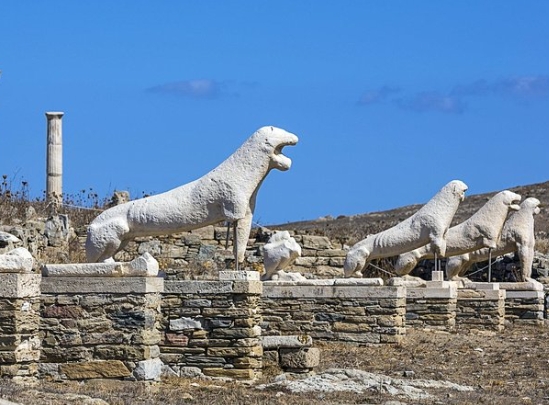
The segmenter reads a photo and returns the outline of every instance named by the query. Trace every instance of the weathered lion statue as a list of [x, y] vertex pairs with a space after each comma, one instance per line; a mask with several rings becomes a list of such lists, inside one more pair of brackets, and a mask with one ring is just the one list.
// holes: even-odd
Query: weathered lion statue
[[444, 256], [446, 249], [446, 234], [460, 202], [464, 199], [465, 192], [468, 187], [462, 181], [454, 180], [444, 186], [432, 199], [413, 215], [395, 226], [379, 233], [367, 237], [353, 246], [348, 252], [344, 264], [344, 277], [361, 276], [361, 272], [371, 260], [398, 255], [429, 243], [433, 244], [438, 255]]
[[108, 261], [132, 239], [139, 236], [154, 236], [187, 231], [224, 221], [233, 222], [235, 237], [234, 252], [237, 263], [244, 261], [244, 255], [251, 228], [257, 193], [260, 186], [271, 169], [286, 171], [291, 167], [291, 160], [282, 154], [282, 147], [297, 144], [298, 140], [297, 136], [278, 128], [267, 126], [259, 129], [235, 152], [217, 167], [202, 177], [192, 182], [163, 193], [125, 203], [106, 210], [93, 220], [87, 229], [86, 252], [87, 262], [97, 262]]
[[[522, 196], [507, 190], [498, 193], [485, 204], [473, 215], [465, 221], [449, 229], [446, 238], [446, 257], [458, 255], [484, 248], [495, 248], [500, 239], [503, 227], [508, 215], [509, 210], [518, 210], [521, 208], [517, 205], [520, 201]], [[426, 245], [412, 251], [399, 255], [395, 263], [394, 268], [395, 272], [400, 275], [405, 275], [410, 273], [416, 266], [419, 261], [423, 259], [434, 259], [434, 251], [432, 245]]]
[[267, 280], [271, 279], [278, 273], [279, 273], [292, 264], [297, 258], [301, 256], [302, 251], [301, 247], [288, 231], [276, 231], [271, 237], [268, 242], [263, 247], [263, 252], [265, 273], [262, 279]]
[[[520, 210], [513, 212], [504, 224], [502, 231], [501, 239], [491, 253], [493, 257], [502, 255], [513, 252], [518, 252], [520, 258], [523, 281], [528, 281], [531, 277], [535, 243], [534, 220], [534, 216], [540, 212], [540, 200], [531, 197], [524, 200], [520, 205]], [[446, 265], [447, 279], [456, 281], [460, 279], [468, 268], [475, 263], [488, 260], [490, 256], [490, 252], [488, 248], [484, 248], [479, 250], [449, 258]]]

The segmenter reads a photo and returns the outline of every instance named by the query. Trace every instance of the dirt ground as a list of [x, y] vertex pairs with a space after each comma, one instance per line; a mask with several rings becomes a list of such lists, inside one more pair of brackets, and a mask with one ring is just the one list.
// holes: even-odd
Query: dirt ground
[[[330, 368], [356, 369], [383, 374], [390, 377], [446, 381], [472, 387], [472, 391], [464, 392], [448, 389], [427, 389], [432, 397], [419, 400], [392, 396], [382, 390], [373, 388], [360, 393], [353, 392], [293, 394], [279, 387], [257, 390], [257, 384], [229, 383], [214, 381], [183, 379], [173, 379], [157, 383], [99, 381], [54, 383], [45, 383], [32, 387], [24, 387], [5, 380], [0, 381], [0, 398], [26, 405], [77, 405], [212, 404], [379, 404], [496, 404], [500, 405], [523, 404], [549, 404], [549, 325], [508, 327], [504, 332], [461, 331], [457, 333], [434, 331], [409, 330], [402, 345], [361, 347], [351, 345], [317, 342], [316, 346], [322, 349], [321, 366], [315, 371], [319, 374]], [[269, 369], [261, 383], [272, 381], [276, 373]]]

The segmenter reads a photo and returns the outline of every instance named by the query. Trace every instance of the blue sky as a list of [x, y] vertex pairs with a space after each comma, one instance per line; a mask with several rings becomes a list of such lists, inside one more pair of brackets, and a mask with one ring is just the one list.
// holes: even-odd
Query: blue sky
[[294, 162], [289, 172], [270, 172], [260, 191], [254, 221], [264, 225], [333, 216], [358, 214], [428, 201], [445, 183], [457, 178], [469, 184], [469, 195], [548, 180], [549, 122], [549, 2], [545, 1], [294, 1], [39, 1], [0, 1], [0, 172], [15, 182], [28, 181], [32, 195], [41, 195], [45, 187], [46, 111], [64, 111], [63, 126], [64, 158], [64, 192], [71, 194], [91, 188], [104, 197], [116, 190], [129, 190], [133, 196], [165, 191], [200, 177], [219, 164], [259, 127], [271, 124], [299, 135], [299, 144], [284, 151]]

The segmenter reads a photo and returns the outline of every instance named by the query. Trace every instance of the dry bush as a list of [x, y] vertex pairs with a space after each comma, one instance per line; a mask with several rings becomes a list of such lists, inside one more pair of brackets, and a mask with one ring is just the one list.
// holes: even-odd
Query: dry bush
[[535, 246], [535, 250], [543, 254], [549, 254], [549, 238], [537, 238], [536, 241]]

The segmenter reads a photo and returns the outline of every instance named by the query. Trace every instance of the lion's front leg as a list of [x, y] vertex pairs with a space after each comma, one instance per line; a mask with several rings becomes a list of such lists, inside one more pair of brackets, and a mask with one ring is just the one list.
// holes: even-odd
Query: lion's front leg
[[522, 281], [530, 281], [532, 277], [532, 268], [534, 256], [534, 248], [527, 245], [522, 245], [518, 244], [517, 249], [519, 256], [521, 264], [522, 276]]
[[234, 238], [235, 243], [234, 244], [233, 250], [237, 263], [242, 263], [245, 258], [245, 254], [249, 237], [251, 230], [253, 213], [249, 210], [245, 217], [236, 221], [235, 233]]

